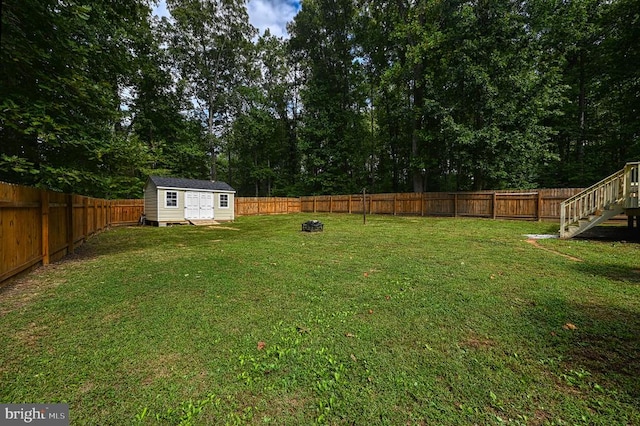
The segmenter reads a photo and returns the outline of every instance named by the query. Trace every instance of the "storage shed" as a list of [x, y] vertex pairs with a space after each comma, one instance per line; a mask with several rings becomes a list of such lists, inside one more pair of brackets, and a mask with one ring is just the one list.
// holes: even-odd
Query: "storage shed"
[[206, 221], [231, 221], [235, 219], [234, 204], [235, 190], [225, 182], [187, 179], [166, 177], [150, 176], [145, 185], [144, 192], [144, 206], [146, 221], [157, 226], [165, 226], [169, 224], [185, 224]]

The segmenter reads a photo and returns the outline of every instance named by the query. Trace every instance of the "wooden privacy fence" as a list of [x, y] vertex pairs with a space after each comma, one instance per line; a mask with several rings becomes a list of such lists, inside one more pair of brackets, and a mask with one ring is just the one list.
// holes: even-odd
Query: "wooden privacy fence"
[[363, 195], [311, 196], [301, 198], [301, 212], [358, 213], [366, 212], [372, 214], [411, 215], [426, 216], [477, 217], [532, 220], [558, 219], [560, 214], [560, 205], [562, 201], [581, 191], [581, 189], [571, 188], [567, 189], [543, 189], [531, 191], [495, 191], [436, 193], [366, 194], [363, 201]]
[[235, 197], [235, 216], [263, 215], [295, 213], [301, 213], [301, 202], [299, 198], [275, 197]]
[[0, 182], [0, 282], [5, 280], [37, 264], [46, 264], [58, 260], [71, 253], [91, 235], [110, 226], [137, 223], [143, 210], [143, 200], [107, 200], [48, 191]]

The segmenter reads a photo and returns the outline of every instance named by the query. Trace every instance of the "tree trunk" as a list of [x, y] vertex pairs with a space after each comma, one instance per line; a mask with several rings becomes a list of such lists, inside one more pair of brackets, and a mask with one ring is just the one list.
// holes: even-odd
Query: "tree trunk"
[[210, 178], [213, 182], [217, 180], [217, 156], [215, 142], [214, 128], [213, 105], [213, 96], [211, 96], [210, 101], [208, 107], [208, 137], [210, 156]]
[[412, 122], [411, 149], [412, 164], [411, 169], [413, 185], [413, 192], [419, 193], [424, 191], [424, 186], [423, 171], [420, 165], [419, 134], [422, 129], [422, 124], [423, 120], [421, 109], [424, 97], [424, 89], [419, 83], [419, 78], [421, 78], [423, 68], [422, 64], [416, 64], [414, 68], [413, 95], [413, 100], [412, 111], [413, 115]]

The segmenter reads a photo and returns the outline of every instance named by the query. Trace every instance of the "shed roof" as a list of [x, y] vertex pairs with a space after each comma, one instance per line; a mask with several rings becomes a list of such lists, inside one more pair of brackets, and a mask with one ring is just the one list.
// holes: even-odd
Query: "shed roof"
[[154, 183], [156, 187], [168, 187], [172, 188], [195, 189], [226, 191], [236, 192], [231, 186], [224, 182], [220, 181], [215, 181], [199, 180], [179, 178], [166, 177], [150, 176], [149, 179]]

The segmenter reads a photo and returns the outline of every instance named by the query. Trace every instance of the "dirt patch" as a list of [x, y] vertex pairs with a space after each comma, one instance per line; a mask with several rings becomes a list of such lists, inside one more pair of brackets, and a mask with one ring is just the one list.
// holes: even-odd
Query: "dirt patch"
[[533, 419], [531, 419], [531, 424], [532, 426], [536, 426], [546, 424], [554, 417], [547, 412], [541, 409], [537, 409], [534, 413]]
[[150, 361], [147, 365], [147, 369], [151, 372], [142, 380], [142, 385], [150, 385], [157, 381], [166, 379], [176, 374], [176, 370], [180, 363], [181, 359], [180, 355], [168, 353]]
[[43, 279], [38, 276], [38, 271], [45, 271], [43, 270], [59, 267], [55, 265], [50, 265], [45, 267], [39, 267], [37, 271], [30, 272], [27, 276], [11, 279], [9, 283], [0, 288], [0, 300], [2, 303], [0, 306], [0, 317], [24, 307], [47, 291], [55, 288], [67, 282], [67, 279], [49, 280]]
[[240, 231], [240, 229], [238, 228], [230, 227], [226, 226], [222, 226], [216, 225], [218, 226], [209, 226], [209, 228], [214, 229], [220, 229], [227, 230]]
[[576, 262], [582, 262], [583, 260], [579, 258], [559, 252], [555, 250], [545, 247], [540, 244], [539, 244], [538, 240], [532, 239], [527, 239], [526, 242], [534, 246], [535, 247], [560, 256]]
[[91, 381], [87, 381], [80, 385], [78, 389], [81, 394], [86, 394], [94, 390], [96, 387], [95, 383]]
[[23, 344], [28, 347], [35, 347], [43, 337], [44, 338], [48, 333], [48, 326], [42, 326], [38, 325], [35, 323], [30, 323], [27, 327], [21, 330], [16, 330], [14, 334], [17, 340]]
[[479, 336], [473, 333], [467, 339], [461, 342], [461, 346], [469, 348], [478, 349], [488, 349], [494, 347], [496, 344], [496, 342], [488, 338]]

